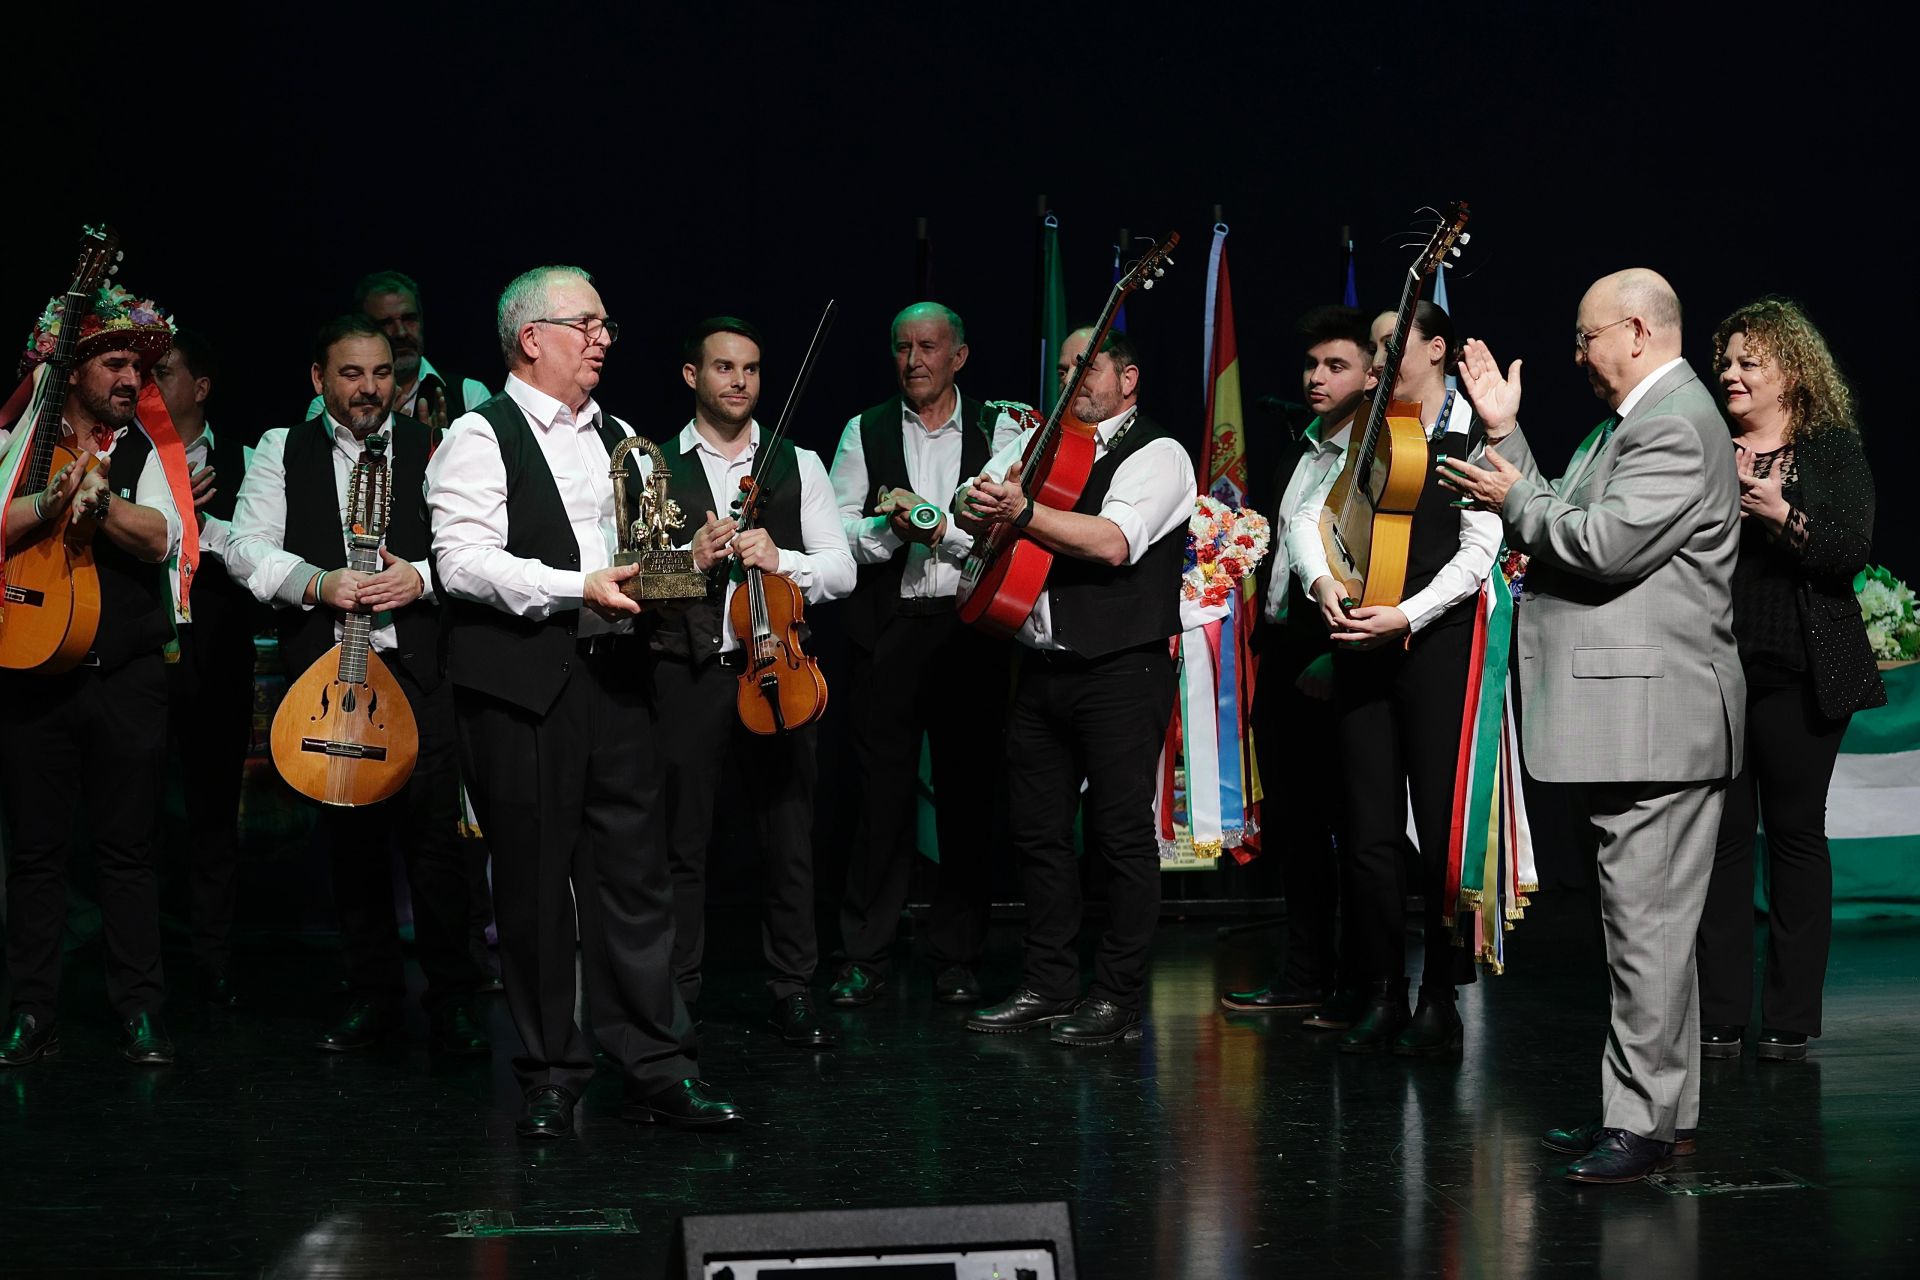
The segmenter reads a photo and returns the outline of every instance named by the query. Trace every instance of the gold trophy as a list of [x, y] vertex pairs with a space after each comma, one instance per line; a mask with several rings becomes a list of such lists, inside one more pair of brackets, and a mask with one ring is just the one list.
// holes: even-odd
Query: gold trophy
[[[621, 441], [609, 459], [619, 542], [613, 565], [639, 564], [641, 572], [623, 584], [624, 594], [645, 606], [662, 602], [704, 598], [707, 593], [707, 577], [695, 568], [691, 550], [674, 550], [669, 530], [684, 527], [685, 517], [669, 494], [670, 477], [663, 453], [652, 441], [636, 436]], [[644, 448], [651, 462], [650, 475], [640, 495], [638, 513], [631, 512], [627, 501], [628, 453]]]

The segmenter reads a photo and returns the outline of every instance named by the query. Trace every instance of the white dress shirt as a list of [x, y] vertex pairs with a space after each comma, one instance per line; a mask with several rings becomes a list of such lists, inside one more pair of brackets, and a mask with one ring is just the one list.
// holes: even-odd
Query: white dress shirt
[[[394, 407], [396, 412], [409, 416], [417, 416], [414, 412], [420, 392], [429, 377], [438, 378], [444, 385], [448, 381], [422, 356], [419, 373], [412, 388], [403, 402], [397, 402]], [[484, 384], [472, 379], [463, 379], [460, 392], [462, 402], [461, 409], [470, 413], [491, 398], [491, 393]], [[307, 412], [308, 421], [324, 410], [323, 396], [315, 396], [310, 402]], [[450, 413], [455, 406], [449, 406]]]
[[[1318, 491], [1329, 475], [1337, 473], [1343, 462], [1352, 434], [1353, 420], [1327, 438], [1322, 437], [1323, 419], [1317, 416], [1304, 432], [1309, 448], [1298, 461], [1288, 481], [1270, 531], [1270, 548], [1277, 561], [1271, 568], [1268, 593], [1264, 605], [1264, 615], [1267, 621], [1278, 624], [1286, 623], [1289, 600], [1289, 579], [1297, 562], [1293, 553], [1290, 532], [1291, 521], [1309, 495]], [[1315, 536], [1314, 547], [1319, 549], [1319, 539]]]
[[[857, 565], [885, 563], [904, 545], [887, 517], [865, 515], [875, 489], [868, 474], [861, 432], [861, 416], [855, 415], [845, 426], [831, 469], [833, 490], [846, 540]], [[937, 505], [960, 486], [965, 426], [957, 387], [953, 411], [941, 425], [932, 428], [903, 400], [901, 426], [909, 488]], [[962, 567], [971, 550], [973, 537], [950, 519], [938, 545], [910, 543], [898, 594], [903, 598], [926, 599], [956, 596]], [[990, 443], [990, 456], [1020, 433], [1019, 421], [1003, 410], [996, 418]]]
[[[1198, 488], [1193, 468], [1185, 449], [1171, 438], [1163, 437], [1148, 442], [1122, 461], [1116, 469], [1098, 515], [1117, 525], [1128, 539], [1128, 564], [1137, 564], [1151, 545], [1189, 522]], [[1036, 605], [1014, 637], [1021, 643], [1035, 649], [1062, 650], [1068, 648], [1054, 637], [1048, 592], [1042, 591]], [[991, 459], [981, 475], [998, 482], [1023, 454], [1034, 431], [1025, 429]], [[1100, 422], [1096, 428], [1095, 463], [1111, 452], [1113, 438], [1132, 410]]]
[[[322, 606], [304, 601], [307, 585], [321, 569], [285, 547], [287, 512], [285, 450], [289, 428], [273, 428], [260, 438], [238, 493], [224, 560], [229, 574], [261, 602], [305, 611]], [[328, 414], [324, 417], [333, 442], [332, 456], [342, 549], [349, 547], [348, 521], [352, 470], [364, 452], [364, 444]], [[372, 647], [380, 652], [397, 649], [399, 640], [389, 611], [373, 614]], [[422, 581], [422, 599], [433, 598], [429, 560], [411, 562]], [[412, 495], [396, 491], [391, 495], [394, 505], [412, 500]], [[342, 619], [335, 618], [335, 640], [342, 635]], [[391, 431], [391, 415], [379, 431]]]
[[[803, 547], [779, 549], [778, 572], [800, 587], [810, 605], [846, 597], [853, 589], [857, 573], [834, 503], [834, 491], [825, 466], [813, 450], [795, 448], [800, 482], [800, 510]], [[692, 452], [702, 465], [716, 515], [724, 519], [732, 513], [742, 479], [751, 475], [762, 435], [757, 420], [749, 423], [749, 443], [730, 459], [688, 422], [676, 439], [674, 447], [683, 455]], [[730, 620], [731, 601], [740, 584], [730, 576], [721, 608], [722, 631], [719, 652], [733, 652], [742, 647]], [[682, 547], [690, 547], [692, 534], [704, 521], [704, 512], [684, 512], [689, 537]], [[651, 474], [651, 459], [643, 465], [643, 473]]]
[[[1498, 513], [1470, 510], [1461, 512], [1459, 546], [1453, 556], [1437, 570], [1428, 585], [1404, 599], [1398, 606], [1407, 618], [1411, 631], [1417, 633], [1455, 604], [1475, 594], [1488, 577], [1503, 536], [1503, 522]], [[1331, 574], [1319, 533], [1319, 520], [1327, 498], [1339, 474], [1339, 468], [1331, 469], [1289, 522], [1287, 537], [1289, 558], [1310, 598], [1313, 581]], [[1473, 420], [1473, 409], [1465, 394], [1455, 394], [1445, 427], [1445, 434], [1466, 436]], [[1354, 430], [1362, 429], [1364, 422], [1356, 417]]]
[[[509, 526], [505, 467], [493, 426], [478, 413], [467, 413], [452, 423], [427, 466], [427, 500], [442, 583], [449, 596], [488, 605], [516, 616], [536, 620], [569, 610], [581, 610], [576, 636], [632, 632], [631, 616], [611, 623], [583, 607], [585, 578], [591, 572], [610, 567], [618, 546], [609, 453], [598, 431], [602, 411], [591, 397], [578, 413], [510, 373], [504, 389], [524, 414], [552, 475], [578, 547], [579, 568], [560, 568], [506, 551]], [[625, 436], [635, 433], [622, 419], [611, 418]]]
[[[198, 514], [199, 532], [199, 546], [202, 553], [216, 556], [225, 564], [228, 558], [228, 546], [231, 536], [230, 522], [202, 511]], [[193, 443], [184, 446], [189, 476], [205, 468], [209, 463], [215, 444], [214, 434], [210, 424], [204, 424], [201, 433]], [[180, 557], [177, 551], [169, 560], [168, 575], [173, 600], [176, 626], [188, 623], [190, 619], [180, 611], [179, 571]], [[225, 482], [234, 483], [230, 477]]]
[[1644, 397], [1657, 379], [1684, 363], [1684, 357], [1675, 357], [1647, 374], [1622, 400], [1613, 413], [1621, 422]]

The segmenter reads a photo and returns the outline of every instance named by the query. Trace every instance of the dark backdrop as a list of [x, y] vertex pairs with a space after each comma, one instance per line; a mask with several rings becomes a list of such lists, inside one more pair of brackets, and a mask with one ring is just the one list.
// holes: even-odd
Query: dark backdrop
[[[1352, 226], [1365, 305], [1392, 303], [1418, 207], [1471, 200], [1474, 240], [1450, 291], [1463, 330], [1528, 363], [1525, 421], [1545, 462], [1557, 464], [1601, 413], [1569, 360], [1572, 311], [1592, 277], [1634, 263], [1665, 271], [1686, 303], [1689, 356], [1704, 370], [1717, 318], [1759, 293], [1802, 299], [1854, 380], [1883, 499], [1875, 558], [1920, 576], [1913, 516], [1888, 478], [1913, 468], [1916, 447], [1898, 420], [1905, 214], [1893, 199], [1909, 116], [1902, 76], [1879, 74], [1888, 32], [1835, 6], [1777, 19], [1764, 7], [1481, 5], [941, 6], [297, 6], [155, 10], [143, 21], [80, 5], [26, 21], [8, 79], [12, 172], [0, 332], [22, 337], [45, 298], [63, 284], [80, 222], [110, 218], [127, 241], [126, 282], [216, 338], [229, 362], [211, 416], [246, 437], [293, 419], [306, 404], [309, 336], [368, 268], [400, 267], [423, 282], [430, 358], [446, 370], [501, 382], [491, 305], [505, 279], [536, 262], [575, 262], [595, 272], [623, 333], [600, 398], [650, 436], [670, 434], [688, 416], [676, 338], [699, 315], [737, 311], [765, 329], [770, 420], [823, 301], [838, 297], [842, 315], [795, 432], [827, 456], [847, 416], [890, 391], [886, 320], [914, 295], [916, 217], [930, 219], [934, 294], [967, 317], [973, 357], [962, 383], [973, 395], [1032, 397], [1036, 199], [1059, 213], [1071, 309], [1090, 317], [1105, 296], [1115, 229], [1186, 238], [1173, 273], [1129, 310], [1153, 413], [1200, 436], [1204, 267], [1214, 204], [1228, 219], [1245, 392], [1298, 398], [1292, 319], [1341, 291], [1341, 227]], [[1270, 477], [1279, 426], [1252, 413], [1255, 484]]]

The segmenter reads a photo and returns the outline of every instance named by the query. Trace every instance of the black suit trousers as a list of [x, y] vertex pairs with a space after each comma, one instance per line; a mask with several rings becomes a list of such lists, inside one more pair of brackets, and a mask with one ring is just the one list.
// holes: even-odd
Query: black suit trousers
[[1134, 1010], [1142, 1005], [1151, 942], [1159, 910], [1162, 875], [1153, 812], [1157, 768], [1173, 703], [1175, 680], [1171, 657], [1164, 641], [1090, 661], [1069, 653], [1025, 652], [1006, 741], [1011, 837], [1021, 867], [1029, 917], [1023, 959], [1027, 987], [1046, 999], [1067, 1000], [1081, 995], [1077, 941], [1082, 919], [1081, 871], [1073, 846], [1074, 814], [1081, 811], [1087, 856], [1101, 860], [1107, 876], [1109, 921], [1098, 948], [1089, 995]]
[[952, 965], [978, 967], [990, 922], [995, 793], [1000, 782], [1009, 669], [1007, 644], [964, 625], [952, 611], [926, 616], [893, 616], [878, 633], [872, 650], [851, 646], [850, 698], [857, 783], [855, 822], [840, 920], [844, 959], [888, 975], [901, 915], [907, 901], [916, 851], [918, 781], [922, 737], [926, 737], [931, 757], [939, 863], [927, 929], [928, 959], [936, 970]]
[[[776, 999], [807, 991], [817, 966], [812, 837], [817, 743], [816, 725], [769, 736], [752, 734], [743, 727], [736, 710], [739, 667], [662, 658], [655, 667], [655, 740], [672, 747], [661, 751], [663, 839], [673, 883], [675, 929], [672, 968], [682, 1000], [691, 1005], [701, 993], [708, 855], [716, 802], [749, 807], [755, 816], [765, 857], [763, 952], [770, 971], [768, 989]], [[730, 749], [738, 752], [739, 770], [726, 769]]]
[[107, 954], [107, 986], [110, 1003], [122, 1019], [160, 1010], [164, 1001], [155, 832], [167, 726], [167, 678], [157, 650], [109, 671], [83, 666], [58, 675], [7, 672], [0, 676], [0, 707], [5, 707], [5, 728], [0, 733], [0, 813], [7, 821], [7, 956], [11, 1007], [50, 1020], [56, 1015], [64, 927], [67, 916], [67, 860], [77, 826], [91, 833]]
[[179, 660], [167, 665], [170, 745], [179, 767], [188, 841], [187, 873], [192, 951], [202, 971], [224, 975], [231, 961], [231, 933], [236, 910], [239, 864], [239, 813], [247, 749], [252, 727], [254, 684], [254, 644], [240, 619], [219, 619], [179, 627]]
[[396, 844], [408, 877], [415, 928], [415, 948], [427, 981], [425, 1000], [428, 1007], [473, 993], [480, 972], [465, 943], [469, 890], [458, 833], [458, 779], [453, 690], [445, 681], [429, 694], [405, 665], [396, 660], [387, 665], [410, 703], [418, 729], [418, 754], [414, 771], [402, 790], [379, 804], [354, 808], [323, 807], [322, 819], [328, 834], [335, 905], [344, 944], [349, 987], [356, 997], [398, 1003], [404, 992], [403, 963], [395, 913], [391, 861]]
[[1475, 980], [1473, 963], [1465, 948], [1454, 944], [1454, 929], [1444, 923], [1444, 888], [1454, 789], [1473, 631], [1469, 613], [1422, 630], [1406, 648], [1396, 643], [1366, 651], [1335, 651], [1336, 742], [1342, 773], [1346, 828], [1350, 831], [1347, 924], [1358, 932], [1356, 981], [1381, 982], [1404, 977], [1407, 880], [1405, 821], [1410, 800], [1419, 849], [1418, 885], [1424, 901], [1425, 962], [1421, 982], [1422, 995], [1450, 1001], [1455, 987]]
[[639, 1093], [656, 1092], [697, 1073], [694, 1029], [671, 976], [674, 924], [670, 876], [654, 824], [659, 782], [648, 704], [651, 676], [642, 641], [575, 655], [566, 685], [544, 716], [467, 688], [455, 689], [462, 770], [493, 856], [502, 982], [523, 1049], [512, 1065], [524, 1090], [553, 1084], [578, 1097], [594, 1073], [593, 1049], [575, 1021], [575, 937], [594, 1037]]

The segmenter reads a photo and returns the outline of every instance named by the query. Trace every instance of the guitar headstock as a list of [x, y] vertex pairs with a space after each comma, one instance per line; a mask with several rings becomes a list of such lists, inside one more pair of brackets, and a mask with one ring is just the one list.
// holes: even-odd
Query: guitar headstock
[[1164, 276], [1166, 268], [1172, 265], [1171, 251], [1177, 246], [1180, 240], [1179, 232], [1170, 232], [1165, 241], [1153, 247], [1131, 266], [1114, 288], [1119, 301], [1137, 289], [1150, 290], [1158, 279]]
[[1471, 237], [1464, 230], [1470, 215], [1465, 201], [1454, 201], [1442, 212], [1440, 222], [1412, 269], [1417, 276], [1424, 277], [1432, 274], [1448, 255], [1460, 257], [1460, 247], [1468, 243]]
[[391, 474], [386, 455], [389, 443], [385, 434], [375, 433], [365, 438], [362, 457], [353, 470], [349, 506], [349, 534], [354, 546], [369, 550], [378, 548], [384, 539], [389, 517]]
[[106, 279], [115, 274], [124, 255], [118, 233], [106, 224], [87, 225], [83, 230], [73, 281], [67, 292], [70, 297], [90, 298]]

